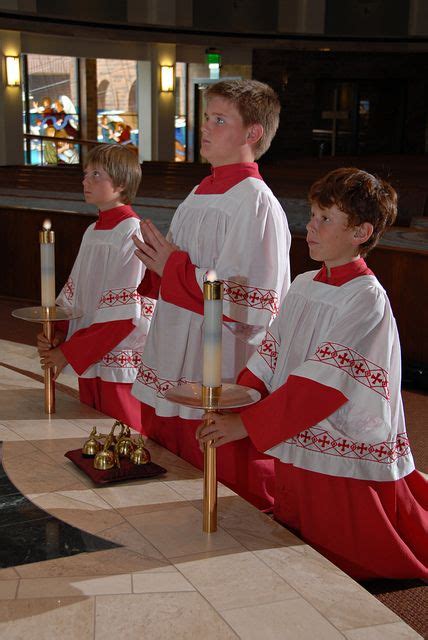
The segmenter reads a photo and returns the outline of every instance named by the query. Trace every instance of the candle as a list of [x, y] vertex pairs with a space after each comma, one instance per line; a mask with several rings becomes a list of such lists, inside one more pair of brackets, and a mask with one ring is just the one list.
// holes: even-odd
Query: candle
[[221, 372], [222, 354], [222, 329], [223, 283], [217, 280], [215, 271], [209, 271], [203, 288], [204, 294], [204, 330], [203, 353], [203, 370], [202, 383], [204, 387], [220, 387], [222, 380]]
[[55, 291], [55, 239], [53, 230], [51, 230], [51, 221], [47, 219], [43, 224], [43, 230], [39, 232], [40, 251], [41, 259], [41, 303], [43, 307], [54, 307], [56, 298]]

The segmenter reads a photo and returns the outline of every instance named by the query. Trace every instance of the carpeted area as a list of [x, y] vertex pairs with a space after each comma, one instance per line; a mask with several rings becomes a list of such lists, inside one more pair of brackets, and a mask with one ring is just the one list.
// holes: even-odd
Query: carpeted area
[[374, 581], [362, 583], [363, 587], [382, 602], [382, 603], [393, 611], [424, 638], [428, 638], [428, 586], [419, 580], [378, 580]]

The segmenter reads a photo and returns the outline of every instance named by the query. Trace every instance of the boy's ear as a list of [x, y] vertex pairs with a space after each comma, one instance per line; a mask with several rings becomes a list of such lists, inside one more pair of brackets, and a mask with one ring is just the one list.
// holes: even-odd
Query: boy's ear
[[355, 228], [354, 236], [354, 240], [356, 245], [361, 245], [365, 243], [369, 239], [373, 233], [373, 226], [370, 222], [365, 222]]
[[261, 124], [257, 123], [250, 126], [247, 135], [247, 142], [250, 144], [254, 144], [258, 142], [262, 137], [264, 132], [263, 127]]

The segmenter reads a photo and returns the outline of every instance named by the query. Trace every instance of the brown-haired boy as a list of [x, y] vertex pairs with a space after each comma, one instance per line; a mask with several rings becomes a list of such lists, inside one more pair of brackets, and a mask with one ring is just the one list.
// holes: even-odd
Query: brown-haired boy
[[141, 262], [135, 257], [132, 237], [139, 232], [139, 218], [130, 205], [136, 194], [141, 178], [141, 169], [136, 154], [118, 145], [100, 145], [90, 151], [85, 165], [83, 184], [85, 201], [98, 207], [99, 217], [96, 223], [90, 225], [83, 237], [79, 252], [68, 280], [57, 299], [59, 306], [73, 306], [82, 310], [83, 316], [70, 322], [62, 333], [58, 333], [52, 349], [41, 333], [38, 337], [38, 346], [43, 367], [56, 367], [56, 377], [68, 363], [79, 376], [79, 391], [81, 401], [136, 428], [141, 428], [141, 414], [139, 404], [130, 392], [137, 373], [155, 302], [136, 293], [145, 270]]
[[[224, 281], [223, 381], [233, 381], [276, 314], [289, 285], [289, 251], [290, 237], [285, 215], [279, 203], [262, 179], [254, 160], [267, 150], [278, 126], [280, 106], [277, 96], [269, 86], [253, 80], [235, 80], [216, 83], [207, 90], [207, 101], [201, 133], [201, 154], [212, 164], [212, 174], [201, 182], [178, 208], [166, 240], [149, 221], [141, 225], [145, 246], [136, 240], [137, 254], [148, 268], [140, 292], [151, 297], [160, 289], [159, 301], [133, 392], [142, 401], [142, 423], [148, 435], [196, 466], [202, 468], [202, 456], [194, 436], [202, 413], [167, 402], [164, 391], [185, 381], [201, 382], [202, 377], [203, 305], [202, 287], [206, 272], [215, 268], [218, 278]], [[272, 503], [273, 485], [273, 461], [255, 450], [250, 442], [227, 446], [218, 456], [218, 478], [259, 507], [267, 507]]]
[[294, 280], [278, 316], [240, 377], [239, 383], [260, 389], [264, 396], [260, 402], [237, 415], [214, 416], [210, 425], [199, 427], [200, 442], [215, 438], [218, 446], [248, 436], [258, 449], [275, 457], [276, 490], [274, 512], [277, 519], [293, 530], [355, 579], [390, 578], [427, 578], [427, 482], [415, 468], [406, 432], [400, 391], [401, 375], [400, 348], [396, 324], [385, 292], [362, 258], [376, 243], [383, 231], [396, 217], [397, 196], [390, 184], [354, 167], [335, 170], [315, 183], [310, 190], [311, 216], [307, 226], [307, 240], [311, 257], [324, 263], [321, 270], [304, 273]]

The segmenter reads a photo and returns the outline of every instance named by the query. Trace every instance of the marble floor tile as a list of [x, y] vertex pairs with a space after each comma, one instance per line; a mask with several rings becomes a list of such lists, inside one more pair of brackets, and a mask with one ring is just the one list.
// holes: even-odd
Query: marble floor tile
[[95, 414], [91, 417], [85, 417], [83, 416], [80, 418], [71, 419], [70, 422], [81, 429], [85, 433], [87, 438], [95, 425], [98, 433], [108, 434], [113, 426], [115, 420], [112, 418], [99, 413]]
[[399, 618], [390, 610], [358, 584], [343, 573], [339, 574], [336, 567], [327, 561], [319, 560], [314, 556], [309, 558], [288, 549], [273, 549], [269, 550], [255, 551], [256, 555], [281, 576], [302, 596], [309, 602], [339, 629], [343, 630], [360, 627], [363, 619], [366, 625], [372, 625], [397, 622]]
[[21, 579], [19, 585], [17, 596], [18, 599], [29, 598], [52, 597], [65, 597], [88, 596], [132, 593], [132, 578], [130, 574], [121, 574], [117, 575], [87, 577], [51, 578]]
[[[105, 530], [101, 531], [97, 534], [107, 540], [110, 540], [142, 555], [149, 558], [160, 561], [163, 564], [168, 562], [164, 556], [129, 523], [126, 520], [125, 522]], [[168, 567], [172, 566], [168, 563]]]
[[[165, 476], [165, 484], [189, 501], [202, 499], [203, 493], [203, 477], [193, 479], [181, 480], [168, 480], [168, 476]], [[237, 495], [229, 488], [219, 483], [218, 486], [218, 497], [233, 496]]]
[[[45, 511], [57, 518], [86, 532], [97, 533], [105, 529], [123, 522], [123, 518], [107, 504], [96, 496], [92, 491], [87, 490], [85, 491], [75, 491], [48, 493], [32, 497], [33, 502]], [[89, 502], [88, 494], [94, 494], [93, 500]]]
[[147, 480], [145, 481], [136, 481], [106, 486], [94, 489], [95, 493], [120, 513], [125, 516], [137, 514], [141, 512], [148, 512], [144, 507], [157, 506], [165, 504], [172, 505], [175, 503], [185, 503], [185, 498], [177, 493], [163, 482], [156, 480]]
[[32, 443], [22, 439], [18, 440], [11, 440], [3, 441], [2, 454], [3, 461], [5, 461], [14, 458], [19, 458], [23, 456], [28, 456], [30, 455], [34, 457], [39, 451]]
[[[49, 457], [39, 451], [34, 454], [5, 460], [4, 467], [7, 474], [10, 479], [19, 489], [23, 494], [36, 493], [44, 493], [64, 489], [68, 487], [76, 480], [76, 476], [66, 470], [53, 462]], [[37, 473], [33, 472], [37, 466]]]
[[[25, 439], [34, 441], [39, 440], [53, 440], [75, 438], [85, 438], [85, 432], [75, 424], [68, 420], [53, 417], [44, 419], [36, 419], [33, 412], [32, 419], [26, 419], [2, 420], [2, 424], [12, 430]], [[17, 411], [15, 415], [20, 415]]]
[[195, 591], [195, 587], [178, 571], [172, 571], [155, 573], [157, 572], [146, 572], [136, 573], [132, 575], [134, 593], [153, 593], [170, 592], [191, 591]]
[[300, 640], [343, 640], [343, 635], [309, 604], [302, 598], [295, 598], [278, 602], [224, 611], [222, 615], [228, 624], [232, 627], [239, 637], [248, 640]]
[[251, 606], [269, 602], [275, 602], [290, 598], [296, 598], [297, 594], [285, 581], [250, 552], [241, 552], [225, 556], [205, 559], [191, 562], [176, 562], [176, 566], [183, 574], [212, 605], [218, 611]]
[[189, 554], [222, 549], [229, 549], [242, 546], [233, 537], [221, 529], [214, 533], [208, 535], [202, 532], [202, 520], [200, 512], [192, 507], [185, 506], [182, 508], [173, 510], [169, 509], [127, 517], [130, 523], [137, 529], [156, 547], [168, 558], [175, 558]]
[[13, 580], [0, 580], [0, 601], [2, 600], [15, 599], [17, 592], [19, 582], [18, 578]]
[[0, 601], [0, 638], [10, 640], [36, 639], [51, 640], [77, 640], [93, 640], [94, 598], [78, 597], [76, 598], [46, 598]]
[[244, 500], [237, 496], [220, 498], [218, 502], [218, 521], [220, 526], [227, 531], [244, 546], [250, 550], [278, 547], [303, 544], [295, 535]]
[[82, 433], [74, 437], [60, 438], [56, 437], [52, 439], [42, 439], [30, 440], [32, 445], [51, 457], [55, 456], [59, 460], [62, 455], [62, 458], [67, 451], [82, 447], [86, 439], [86, 434]]
[[0, 581], [5, 580], [14, 580], [18, 578], [19, 577], [16, 571], [13, 567], [8, 567], [10, 568], [6, 568], [0, 569]]
[[2, 423], [0, 423], [0, 441], [5, 442], [21, 442], [21, 443], [25, 441], [22, 437]]
[[200, 594], [193, 592], [178, 592], [176, 593], [155, 593], [97, 597], [96, 606], [95, 640], [104, 640], [111, 636], [111, 629], [115, 627], [115, 636], [121, 640], [134, 640], [138, 638], [147, 638], [151, 640], [164, 640], [171, 638], [178, 640], [202, 639], [207, 640], [225, 640], [236, 639], [236, 635], [225, 622], [209, 605]]
[[18, 575], [22, 578], [46, 578], [75, 576], [80, 577], [89, 576], [89, 577], [137, 572], [149, 569], [154, 570], [165, 565], [165, 563], [155, 558], [145, 557], [126, 548], [117, 548], [109, 550], [81, 554], [71, 557], [64, 557], [37, 563], [24, 565], [17, 567]]
[[419, 634], [402, 621], [394, 623], [379, 625], [370, 627], [366, 627], [345, 631], [344, 636], [349, 640], [423, 640]]

